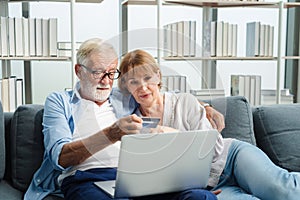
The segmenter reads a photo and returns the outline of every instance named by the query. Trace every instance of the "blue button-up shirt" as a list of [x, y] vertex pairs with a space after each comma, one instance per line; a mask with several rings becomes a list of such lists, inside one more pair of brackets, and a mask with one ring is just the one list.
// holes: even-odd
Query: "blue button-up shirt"
[[[55, 194], [62, 196], [60, 189], [57, 182], [57, 179], [61, 172], [66, 169], [59, 165], [58, 160], [63, 145], [72, 141], [72, 135], [75, 128], [72, 113], [72, 108], [81, 101], [81, 97], [78, 95], [79, 83], [77, 83], [75, 91], [58, 92], [54, 92], [47, 97], [44, 107], [43, 125], [44, 143], [45, 149], [43, 162], [42, 162], [41, 166], [34, 175], [33, 179], [24, 197], [25, 200], [29, 200], [36, 199], [34, 200], [42, 199], [49, 194]], [[119, 118], [133, 113], [137, 106], [137, 104], [133, 98], [129, 95], [127, 96], [122, 94], [118, 89], [114, 88], [109, 98], [109, 100], [113, 107], [117, 118]]]

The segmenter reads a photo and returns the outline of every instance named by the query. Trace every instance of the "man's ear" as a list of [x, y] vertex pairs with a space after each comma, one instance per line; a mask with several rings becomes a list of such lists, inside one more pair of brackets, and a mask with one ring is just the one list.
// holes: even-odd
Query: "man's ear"
[[81, 74], [81, 69], [82, 71], [80, 64], [75, 64], [75, 68], [74, 66], [75, 70], [75, 73], [80, 80]]

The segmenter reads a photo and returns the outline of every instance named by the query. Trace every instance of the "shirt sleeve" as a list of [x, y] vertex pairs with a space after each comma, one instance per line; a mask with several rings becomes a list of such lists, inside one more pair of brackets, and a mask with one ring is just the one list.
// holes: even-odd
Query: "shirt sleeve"
[[61, 152], [63, 145], [72, 141], [72, 125], [71, 110], [71, 106], [68, 100], [60, 93], [52, 93], [47, 97], [44, 108], [43, 122], [43, 126], [44, 142], [45, 150], [50, 161], [53, 165], [54, 169], [61, 170], [66, 170], [58, 164], [59, 156]]

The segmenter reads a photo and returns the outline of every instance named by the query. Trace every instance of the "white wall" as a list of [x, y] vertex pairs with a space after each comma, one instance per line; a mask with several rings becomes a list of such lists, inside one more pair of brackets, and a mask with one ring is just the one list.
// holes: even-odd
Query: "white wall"
[[[89, 38], [94, 37], [117, 40], [119, 33], [119, 16], [118, 0], [105, 0], [100, 4], [78, 3], [75, 6], [75, 37], [77, 41], [83, 41]], [[72, 87], [72, 73], [73, 68], [69, 62], [56, 62], [34, 61], [32, 65], [33, 103], [43, 103], [46, 97], [51, 91], [60, 90]], [[276, 63], [272, 61], [218, 61], [218, 88], [224, 87], [226, 94], [229, 94], [230, 74], [259, 74], [263, 76], [262, 83], [262, 88], [276, 88]], [[129, 30], [133, 30], [129, 40], [129, 48], [148, 48], [155, 56], [156, 40], [156, 35], [151, 33], [156, 27], [156, 8], [153, 6], [129, 6]], [[245, 56], [245, 26], [247, 21], [261, 21], [268, 24], [274, 25], [277, 31], [278, 12], [274, 9], [225, 8], [219, 10], [219, 20], [221, 20], [239, 24], [238, 31], [238, 55]], [[30, 17], [40, 17], [45, 18], [54, 17], [58, 17], [58, 41], [70, 41], [70, 10], [69, 3], [53, 2], [34, 2], [30, 4]], [[202, 8], [186, 7], [168, 6], [163, 8], [161, 19], [162, 25], [176, 21], [185, 20], [197, 20], [197, 41], [200, 45], [201, 32]], [[162, 69], [163, 73], [173, 73], [182, 74], [188, 76], [189, 84], [192, 89], [199, 89], [201, 85], [199, 76], [201, 76], [201, 70], [199, 61], [189, 62], [164, 62], [162, 64]], [[17, 16], [21, 16], [21, 3], [9, 3], [9, 13], [11, 17]], [[23, 76], [22, 62], [14, 60], [12, 72], [18, 76]], [[274, 56], [277, 52], [277, 42], [275, 39]], [[284, 73], [282, 73], [281, 84], [283, 86], [283, 81]], [[275, 38], [277, 38], [277, 33], [275, 30]], [[283, 30], [286, 27], [284, 23]]]

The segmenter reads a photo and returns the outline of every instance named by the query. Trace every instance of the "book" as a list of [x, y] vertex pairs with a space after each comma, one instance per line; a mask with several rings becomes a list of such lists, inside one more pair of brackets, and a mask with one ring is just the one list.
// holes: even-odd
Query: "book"
[[49, 55], [52, 56], [57, 56], [57, 44], [58, 38], [57, 40], [58, 34], [58, 29], [57, 31], [58, 24], [57, 26], [58, 20], [57, 18], [50, 18], [49, 21]]
[[186, 76], [180, 76], [180, 92], [185, 93], [187, 91], [187, 87], [185, 86], [187, 85], [186, 82]]
[[252, 57], [254, 56], [258, 56], [259, 54], [260, 29], [260, 22], [249, 22], [248, 24], [247, 22], [246, 35], [246, 56]]
[[216, 21], [206, 21], [208, 22], [204, 22], [203, 29], [203, 56], [206, 57], [212, 57], [216, 56], [216, 42], [215, 44], [216, 38]]
[[168, 83], [167, 87], [167, 91], [173, 91], [174, 89], [174, 77], [172, 76], [168, 76], [167, 79], [168, 79], [167, 83]]
[[1, 15], [0, 20], [0, 48], [1, 56], [8, 56], [9, 52], [8, 51], [8, 28], [7, 17], [2, 17]]
[[163, 26], [164, 30], [164, 55], [165, 57], [169, 57], [173, 54], [171, 54], [172, 48], [171, 43], [172, 45], [172, 38], [171, 25], [169, 24], [167, 24]]
[[29, 31], [29, 19], [27, 18], [22, 18], [23, 32], [23, 47], [24, 51], [23, 54], [25, 57], [29, 56], [29, 42], [30, 44], [29, 38], [29, 34], [32, 34]]
[[234, 96], [244, 96], [245, 94], [245, 76], [243, 75], [231, 75], [231, 95]]
[[217, 22], [216, 23], [216, 56], [218, 57], [222, 57], [223, 55], [223, 26], [224, 22], [223, 21], [219, 21]]
[[176, 92], [180, 92], [180, 86], [181, 80], [181, 76], [177, 75], [173, 76], [173, 82], [174, 80], [173, 87], [173, 91]]
[[269, 44], [268, 49], [268, 56], [273, 57], [274, 41], [274, 26], [270, 26], [269, 36], [268, 40], [269, 38], [268, 46]]
[[20, 78], [16, 79], [16, 108], [21, 105], [23, 105], [23, 104], [24, 100], [23, 102], [24, 97], [23, 92], [23, 79], [18, 79]]
[[173, 53], [171, 53], [173, 57], [177, 57], [178, 55], [178, 48], [177, 44], [178, 40], [177, 36], [178, 38], [177, 29], [177, 23], [172, 23], [171, 26], [172, 38], [171, 36], [172, 40], [172, 50], [171, 52]]
[[229, 42], [228, 40], [229, 24], [228, 22], [224, 22], [223, 25], [223, 31], [222, 46], [222, 56], [226, 57], [227, 55], [228, 57], [228, 44], [229, 46], [228, 42]]
[[181, 57], [185, 56], [183, 55], [184, 41], [184, 22], [182, 21], [178, 22], [176, 22], [177, 26], [177, 56]]
[[10, 97], [9, 92], [9, 79], [7, 78], [3, 78], [2, 81], [2, 100], [3, 112], [8, 112], [10, 111], [9, 106]]
[[228, 44], [227, 51], [227, 55], [228, 57], [232, 57], [233, 53], [232, 48], [233, 50], [233, 24], [228, 24], [228, 31], [227, 42], [228, 40], [227, 44], [228, 42], [227, 46]]
[[223, 97], [225, 96], [225, 92], [224, 89], [201, 89], [197, 90], [190, 90], [190, 93], [194, 95], [197, 99], [201, 101], [204, 100], [210, 100]]
[[189, 25], [190, 29], [190, 32], [189, 30], [190, 36], [189, 35], [190, 42], [190, 46], [189, 44], [190, 49], [189, 54], [190, 57], [195, 57], [196, 53], [196, 21], [189, 21], [190, 27]]
[[255, 79], [255, 92], [254, 105], [261, 105], [261, 76], [257, 75], [252, 77]]
[[14, 27], [15, 33], [15, 56], [24, 56], [24, 49], [23, 32], [23, 19], [19, 17], [15, 17], [14, 19], [14, 23], [15, 29]]
[[265, 56], [265, 40], [266, 26], [265, 24], [261, 24], [260, 26], [259, 37], [259, 56], [263, 56], [261, 57]]
[[191, 35], [190, 31], [191, 31], [190, 27], [191, 25], [191, 21], [183, 21], [183, 46], [182, 53], [183, 51], [183, 56], [187, 57], [191, 56], [191, 52], [190, 51], [192, 47], [190, 47], [195, 41], [192, 42]]
[[16, 76], [12, 76], [8, 78], [8, 85], [9, 101], [9, 112], [14, 112], [16, 108]]
[[14, 53], [16, 52], [15, 45], [15, 24], [14, 26], [15, 21], [14, 18], [9, 17], [7, 18], [8, 20], [8, 42], [9, 52], [9, 56], [13, 56], [17, 55]]
[[251, 85], [250, 80], [251, 80], [249, 75], [245, 75], [244, 78], [244, 95], [243, 95], [249, 102], [250, 100], [250, 87]]
[[249, 102], [251, 105], [255, 105], [256, 91], [256, 81], [255, 76], [250, 76], [250, 89]]
[[168, 90], [168, 85], [167, 87], [168, 83], [168, 77], [166, 76], [162, 76], [161, 87], [160, 91], [163, 92], [169, 91]]
[[42, 56], [46, 56], [45, 57], [49, 56], [49, 40], [50, 42], [49, 37], [49, 20], [47, 19], [42, 19]]
[[36, 56], [43, 56], [43, 48], [42, 43], [43, 45], [42, 36], [42, 19], [40, 18], [35, 18], [35, 48]]
[[238, 33], [238, 26], [237, 24], [233, 24], [232, 29], [232, 56], [235, 57], [237, 56], [237, 49]]
[[194, 89], [190, 90], [190, 93], [197, 96], [206, 95], [212, 95], [216, 96], [217, 95], [221, 96], [221, 95], [225, 96], [225, 90], [223, 89], [199, 89], [195, 90], [197, 89]]
[[[72, 49], [71, 44], [71, 42], [62, 41], [58, 41], [60, 42], [57, 42], [57, 49], [64, 50], [70, 50]], [[75, 42], [75, 49], [78, 50], [80, 46], [82, 43], [83, 42]]]
[[265, 27], [264, 42], [264, 56], [267, 56], [265, 57], [269, 56], [269, 39], [270, 29], [270, 25], [267, 25], [266, 23]]
[[37, 21], [33, 18], [28, 18], [28, 22], [29, 36], [29, 55], [32, 56], [36, 56], [36, 34], [35, 21]]

